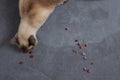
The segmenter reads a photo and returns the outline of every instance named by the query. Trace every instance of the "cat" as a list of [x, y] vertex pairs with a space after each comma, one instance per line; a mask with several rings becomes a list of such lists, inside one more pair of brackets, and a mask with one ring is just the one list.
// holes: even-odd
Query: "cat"
[[37, 38], [36, 37], [37, 32], [40, 28], [45, 22], [49, 16], [54, 10], [57, 5], [63, 4], [67, 2], [67, 0], [19, 0], [19, 10], [20, 18], [20, 22], [17, 33], [16, 34], [11, 40], [11, 43], [16, 45], [20, 48], [24, 50], [29, 50], [34, 48], [38, 42]]

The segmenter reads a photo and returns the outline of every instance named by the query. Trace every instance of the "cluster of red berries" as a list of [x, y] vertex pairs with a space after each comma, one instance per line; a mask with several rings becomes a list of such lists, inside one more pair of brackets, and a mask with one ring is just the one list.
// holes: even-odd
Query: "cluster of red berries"
[[[85, 56], [87, 56], [85, 52], [84, 53], [86, 47], [87, 49], [88, 45], [88, 44], [83, 41], [75, 40], [76, 45], [77, 45], [80, 50], [74, 49], [73, 48], [73, 53], [77, 54], [80, 53], [83, 58], [83, 60], [86, 60], [87, 57]], [[84, 71], [88, 73], [91, 73], [92, 69], [90, 68], [83, 68], [83, 72]], [[90, 65], [93, 65], [95, 63], [91, 62], [90, 61]]]
[[[29, 56], [32, 60], [34, 58], [33, 51], [29, 51]], [[19, 61], [19, 64], [23, 64], [24, 62], [23, 61]], [[22, 51], [25, 53], [27, 53], [27, 51]]]

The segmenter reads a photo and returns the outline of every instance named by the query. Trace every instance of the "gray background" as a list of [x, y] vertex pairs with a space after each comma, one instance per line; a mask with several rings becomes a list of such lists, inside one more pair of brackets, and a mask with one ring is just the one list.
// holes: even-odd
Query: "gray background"
[[[39, 42], [37, 46], [36, 46], [34, 50], [34, 54], [35, 56], [33, 60], [29, 59], [29, 55], [28, 54], [24, 54], [15, 46], [9, 44], [9, 40], [14, 36], [17, 30], [19, 24], [18, 1], [19, 0], [0, 0], [0, 80], [120, 80], [120, 25], [120, 0], [71, 0], [66, 4], [62, 6], [58, 6], [43, 26], [39, 31], [37, 35]], [[77, 54], [75, 54], [71, 51], [76, 47], [74, 41], [75, 39], [84, 40], [90, 45], [84, 50], [87, 54], [87, 60], [83, 60], [81, 55]], [[83, 71], [83, 67], [88, 67], [92, 69], [92, 73], [87, 73]], [[23, 60], [24, 64], [22, 65], [18, 64], [20, 60]], [[65, 31], [64, 29], [65, 27], [69, 27], [69, 31]], [[90, 61], [94, 61], [94, 65], [90, 65]]]

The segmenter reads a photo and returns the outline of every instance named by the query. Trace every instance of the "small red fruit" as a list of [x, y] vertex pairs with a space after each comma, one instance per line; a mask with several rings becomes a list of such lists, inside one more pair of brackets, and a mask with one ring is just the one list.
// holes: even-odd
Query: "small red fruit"
[[65, 29], [66, 31], [70, 29], [66, 27]]
[[23, 61], [20, 61], [19, 64], [23, 64]]
[[76, 55], [78, 52], [78, 50], [74, 49], [73, 50], [73, 51]]
[[83, 68], [83, 72], [84, 71], [88, 73], [90, 73], [92, 70], [89, 68]]
[[89, 45], [86, 44], [83, 46], [87, 47]]
[[78, 40], [75, 40], [75, 42], [78, 42]]
[[87, 73], [90, 73], [92, 70], [88, 68], [87, 71]]
[[30, 51], [29, 54], [32, 54], [34, 52]]
[[80, 43], [78, 41], [77, 45], [80, 46]]
[[93, 62], [89, 63], [92, 65], [95, 63]]
[[80, 49], [82, 49], [82, 46], [79, 46]]
[[83, 56], [83, 59], [86, 60], [88, 58], [85, 56]]
[[31, 58], [32, 58], [35, 56], [33, 55], [28, 56]]

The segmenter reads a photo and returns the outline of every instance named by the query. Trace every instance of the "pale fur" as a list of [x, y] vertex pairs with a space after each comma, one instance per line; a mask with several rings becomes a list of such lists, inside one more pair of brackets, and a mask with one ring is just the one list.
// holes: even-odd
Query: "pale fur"
[[66, 0], [19, 0], [19, 8], [20, 18], [21, 18], [17, 34], [17, 36], [19, 40], [20, 44], [18, 45], [21, 49], [21, 46], [25, 46], [29, 49], [33, 47], [29, 46], [28, 45], [28, 39], [32, 34], [35, 38], [36, 40], [36, 44], [37, 42], [36, 34], [38, 30], [45, 22], [49, 16], [54, 10], [57, 4], [59, 4], [63, 2], [64, 1]]

